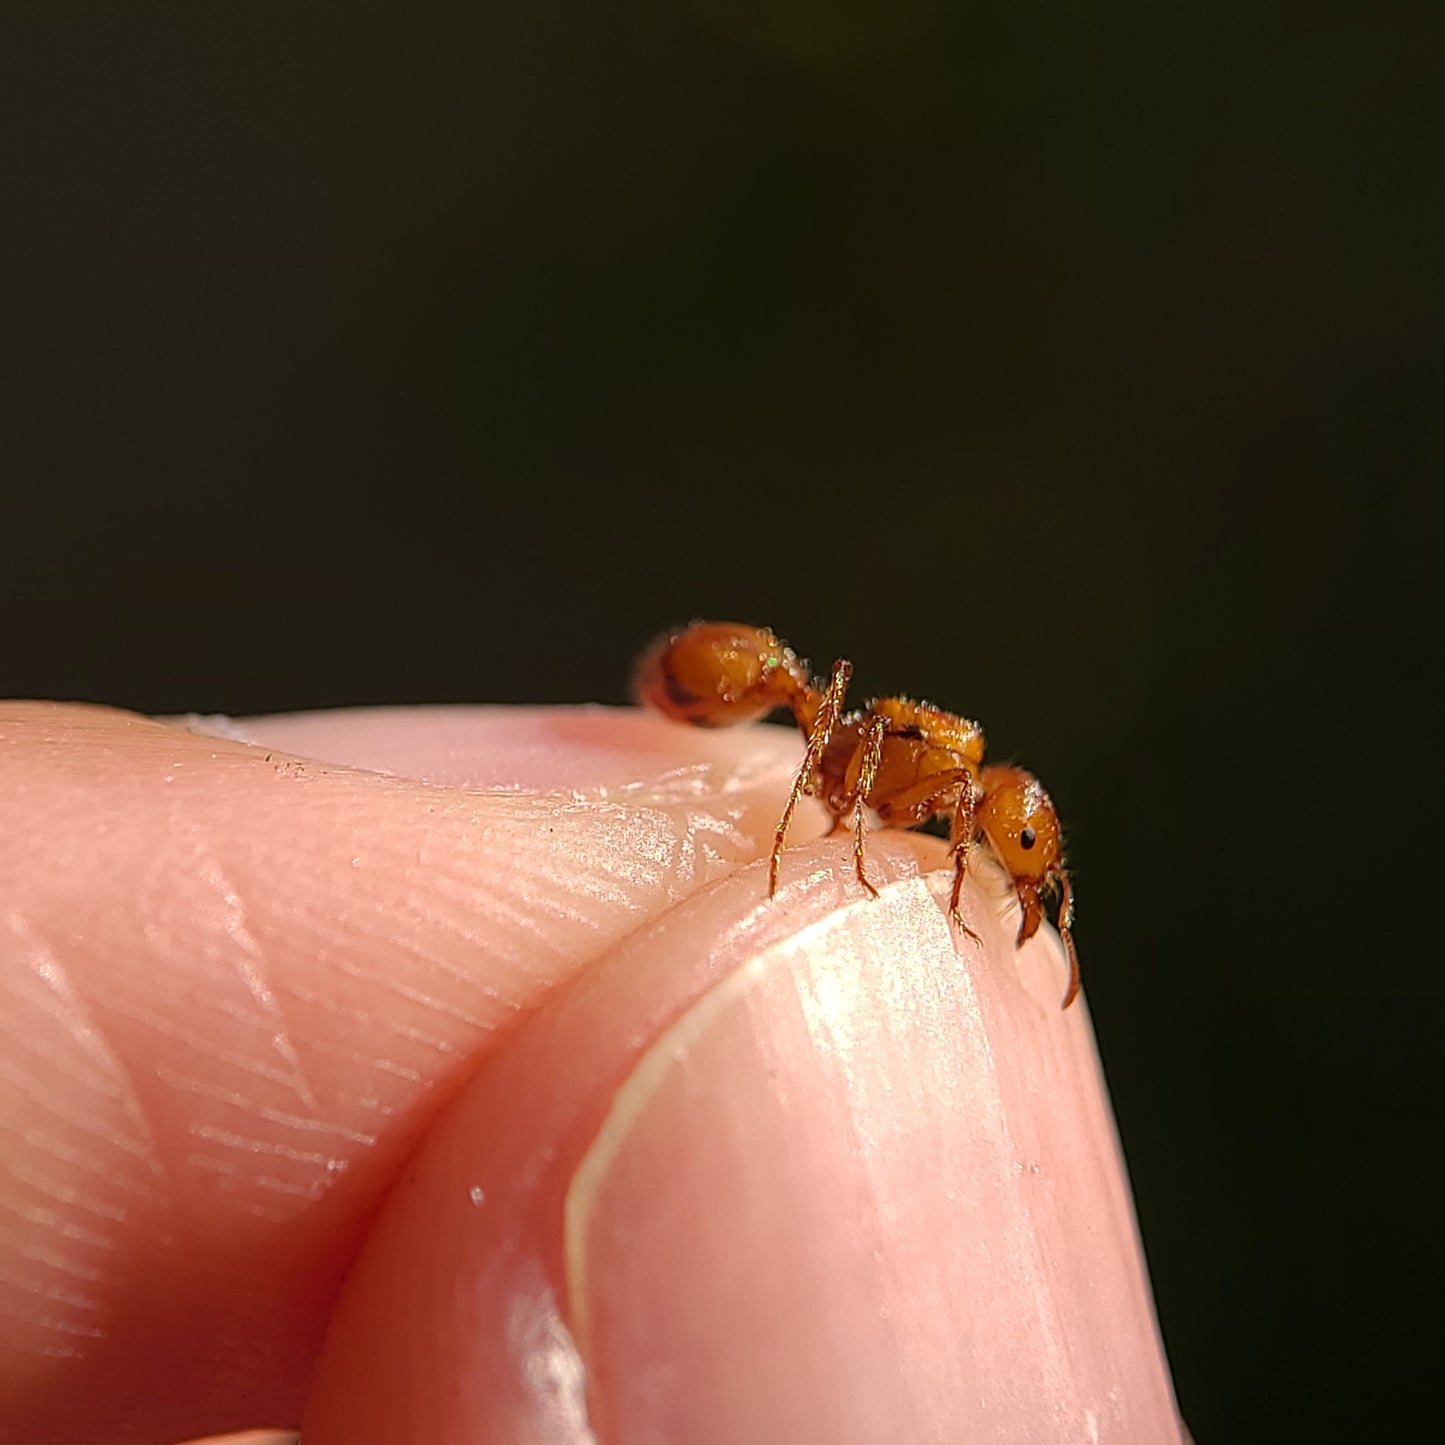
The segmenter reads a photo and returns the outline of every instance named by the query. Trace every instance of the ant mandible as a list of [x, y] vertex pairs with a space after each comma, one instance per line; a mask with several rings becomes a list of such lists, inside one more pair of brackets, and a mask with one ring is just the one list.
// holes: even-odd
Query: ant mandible
[[1057, 885], [1061, 893], [1056, 925], [1068, 954], [1069, 982], [1061, 1007], [1068, 1008], [1079, 990], [1079, 967], [1072, 935], [1073, 895], [1063, 860], [1061, 828], [1055, 807], [1035, 777], [1016, 766], [983, 766], [984, 734], [977, 723], [930, 705], [900, 697], [871, 700], [858, 710], [843, 712], [853, 664], [840, 658], [825, 684], [772, 631], [743, 624], [698, 622], [660, 637], [639, 661], [634, 680], [638, 702], [672, 719], [706, 728], [728, 727], [760, 719], [776, 709], [790, 709], [806, 741], [805, 756], [776, 829], [770, 860], [769, 895], [777, 893], [782, 850], [797, 805], [804, 795], [817, 797], [832, 814], [834, 833], [851, 820], [856, 876], [869, 895], [878, 895], [865, 870], [865, 813], [871, 810], [885, 827], [912, 828], [937, 815], [949, 819], [954, 874], [949, 914], [962, 931], [976, 938], [961, 916], [961, 891], [973, 846], [985, 839], [1010, 877], [1023, 914], [1016, 947], [1034, 935], [1045, 915], [1043, 895]]

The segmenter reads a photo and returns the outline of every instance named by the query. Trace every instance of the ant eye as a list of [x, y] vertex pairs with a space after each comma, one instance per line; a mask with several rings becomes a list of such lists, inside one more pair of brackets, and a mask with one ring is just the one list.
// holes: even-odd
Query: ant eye
[[1024, 850], [1030, 850], [1035, 846], [1036, 840], [1036, 834], [1033, 826], [1025, 826], [1021, 831], [1019, 838], [1019, 843]]

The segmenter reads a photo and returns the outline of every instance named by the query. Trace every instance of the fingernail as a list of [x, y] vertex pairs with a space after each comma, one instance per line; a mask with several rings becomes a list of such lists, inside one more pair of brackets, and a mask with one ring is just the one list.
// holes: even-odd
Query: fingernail
[[1105, 1095], [1083, 1009], [1057, 1010], [1053, 941], [997, 950], [996, 968], [964, 970], [939, 904], [921, 884], [885, 890], [878, 902], [846, 909], [755, 956], [704, 994], [636, 1062], [575, 1174], [565, 1204], [565, 1245], [570, 1314], [589, 1382], [589, 1408], [599, 1441], [684, 1440], [694, 1445], [997, 1441], [1178, 1441], [1179, 1428]]

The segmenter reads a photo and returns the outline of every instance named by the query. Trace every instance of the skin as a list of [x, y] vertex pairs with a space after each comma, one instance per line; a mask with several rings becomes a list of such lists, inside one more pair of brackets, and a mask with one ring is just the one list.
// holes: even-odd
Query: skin
[[1058, 1010], [1064, 960], [1047, 928], [1016, 953], [1017, 909], [1001, 877], [971, 874], [962, 899], [977, 945], [950, 934], [945, 845], [899, 832], [869, 838], [877, 901], [861, 896], [847, 839], [805, 842], [827, 819], [799, 812], [777, 902], [767, 902], [767, 854], [800, 748], [787, 729], [705, 733], [625, 711], [419, 710], [258, 719], [223, 739], [101, 708], [0, 704], [0, 1345], [0, 1443], [178, 1440], [247, 1427], [304, 1427], [307, 1445], [346, 1441], [733, 1441], [1175, 1440], [1181, 1438], [1085, 1008]]

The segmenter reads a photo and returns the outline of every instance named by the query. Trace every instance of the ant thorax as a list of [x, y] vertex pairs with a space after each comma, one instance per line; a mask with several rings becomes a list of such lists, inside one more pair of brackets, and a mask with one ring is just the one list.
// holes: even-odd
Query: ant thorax
[[871, 762], [872, 777], [862, 801], [888, 827], [913, 827], [938, 814], [951, 816], [960, 802], [973, 793], [982, 752], [982, 735], [975, 725], [926, 705], [886, 698], [842, 719], [820, 760], [811, 791], [837, 816], [845, 811], [869, 762], [870, 741], [876, 756]]

